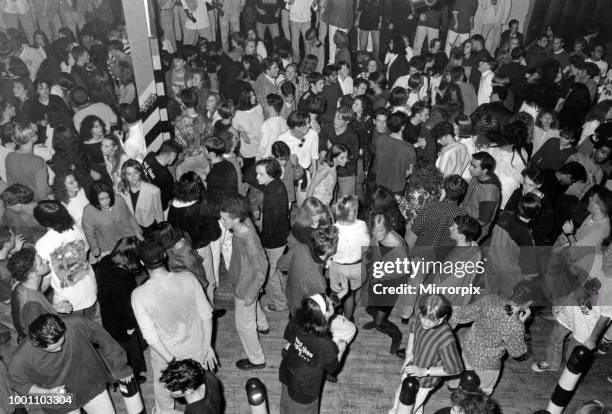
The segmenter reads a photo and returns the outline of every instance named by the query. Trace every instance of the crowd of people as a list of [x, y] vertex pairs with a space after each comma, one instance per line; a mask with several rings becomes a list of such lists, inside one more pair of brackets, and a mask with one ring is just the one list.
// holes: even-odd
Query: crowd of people
[[[402, 368], [390, 413], [405, 412], [407, 401], [400, 384], [408, 376], [419, 380], [411, 412], [418, 413], [443, 381], [453, 390], [450, 407], [438, 413], [491, 414], [501, 410], [491, 397], [500, 380], [505, 355], [525, 360], [534, 316], [555, 321], [543, 355], [534, 355], [533, 375], [558, 371], [578, 345], [605, 356], [612, 343], [612, 255], [610, 217], [612, 213], [612, 74], [598, 27], [587, 27], [584, 35], [565, 38], [550, 24], [529, 43], [518, 29], [525, 23], [508, 19], [510, 0], [432, 0], [413, 10], [410, 2], [385, 0], [159, 0], [155, 3], [172, 138], [153, 150], [147, 145], [128, 37], [109, 0], [9, 0], [0, 3], [0, 301], [11, 310], [14, 332], [0, 325], [0, 342], [18, 341], [19, 347], [6, 366], [0, 362], [0, 403], [5, 412], [27, 412], [7, 403], [12, 396], [30, 394], [72, 395], [75, 401], [49, 412], [107, 414], [115, 412], [106, 385], [152, 382], [157, 413], [174, 412], [176, 398], [186, 400], [186, 413], [221, 413], [224, 399], [218, 377], [213, 329], [227, 310], [215, 305], [216, 290], [223, 281], [233, 286], [235, 328], [246, 357], [235, 362], [235, 370], [259, 370], [267, 365], [259, 336], [271, 333], [266, 314], [288, 311], [279, 373], [281, 414], [318, 413], [323, 382], [336, 383], [356, 332], [356, 307], [361, 304], [371, 319], [359, 327], [389, 336], [389, 353]], [[611, 413], [601, 402], [590, 402], [576, 414]], [[399, 292], [402, 285], [443, 287], [413, 295]], [[410, 262], [410, 275], [397, 269], [376, 264]], [[450, 264], [454, 272], [424, 266], [431, 262]], [[153, 371], [147, 374], [146, 349]], [[396, 307], [401, 324], [391, 314]]]

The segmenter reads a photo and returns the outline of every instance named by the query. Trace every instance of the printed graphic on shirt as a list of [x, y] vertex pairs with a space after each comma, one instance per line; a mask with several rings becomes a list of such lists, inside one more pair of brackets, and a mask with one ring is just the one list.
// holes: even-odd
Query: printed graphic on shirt
[[310, 363], [312, 359], [313, 355], [313, 353], [307, 348], [305, 344], [304, 344], [296, 337], [294, 341], [293, 346], [296, 351], [298, 354], [298, 356], [307, 362]]
[[51, 266], [61, 282], [61, 287], [64, 288], [75, 285], [78, 282], [86, 277], [89, 273], [89, 264], [87, 258], [87, 248], [84, 240], [76, 240], [63, 244], [50, 253], [50, 258]]

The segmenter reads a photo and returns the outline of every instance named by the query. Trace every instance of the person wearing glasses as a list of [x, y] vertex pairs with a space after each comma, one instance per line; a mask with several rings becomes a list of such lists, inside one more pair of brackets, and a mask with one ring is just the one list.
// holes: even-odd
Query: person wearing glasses
[[290, 130], [278, 136], [278, 141], [284, 142], [289, 146], [291, 153], [290, 157], [296, 159], [298, 164], [305, 170], [306, 174], [298, 183], [298, 187], [296, 193], [296, 201], [298, 206], [302, 204], [306, 197], [306, 191], [311, 177], [316, 171], [317, 167], [316, 162], [319, 158], [318, 148], [319, 146], [319, 137], [317, 132], [311, 128], [310, 121], [308, 113], [302, 110], [296, 110], [291, 113], [287, 120], [287, 124]]

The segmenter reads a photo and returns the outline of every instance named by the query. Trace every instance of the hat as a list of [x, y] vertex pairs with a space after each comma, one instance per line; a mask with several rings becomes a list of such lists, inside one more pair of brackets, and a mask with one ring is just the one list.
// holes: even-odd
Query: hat
[[0, 57], [6, 57], [10, 55], [13, 51], [13, 46], [11, 42], [7, 41], [0, 44]]

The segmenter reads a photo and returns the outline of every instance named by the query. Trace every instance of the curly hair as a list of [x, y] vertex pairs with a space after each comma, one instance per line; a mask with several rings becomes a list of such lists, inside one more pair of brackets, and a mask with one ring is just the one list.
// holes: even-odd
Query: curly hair
[[79, 135], [83, 143], [84, 142], [89, 141], [92, 137], [92, 131], [94, 126], [96, 122], [100, 124], [105, 131], [106, 125], [102, 119], [95, 115], [90, 115], [85, 117], [81, 123], [80, 129], [79, 131]]
[[418, 161], [414, 164], [412, 173], [409, 178], [408, 183], [407, 192], [410, 193], [414, 191], [424, 191], [433, 197], [439, 197], [444, 181], [444, 176], [432, 163], [424, 159]]
[[55, 175], [52, 186], [51, 186], [54, 199], [63, 203], [67, 204], [69, 200], [69, 196], [67, 191], [65, 182], [67, 177], [72, 176], [78, 183], [78, 180], [74, 173], [69, 171], [60, 171]]

